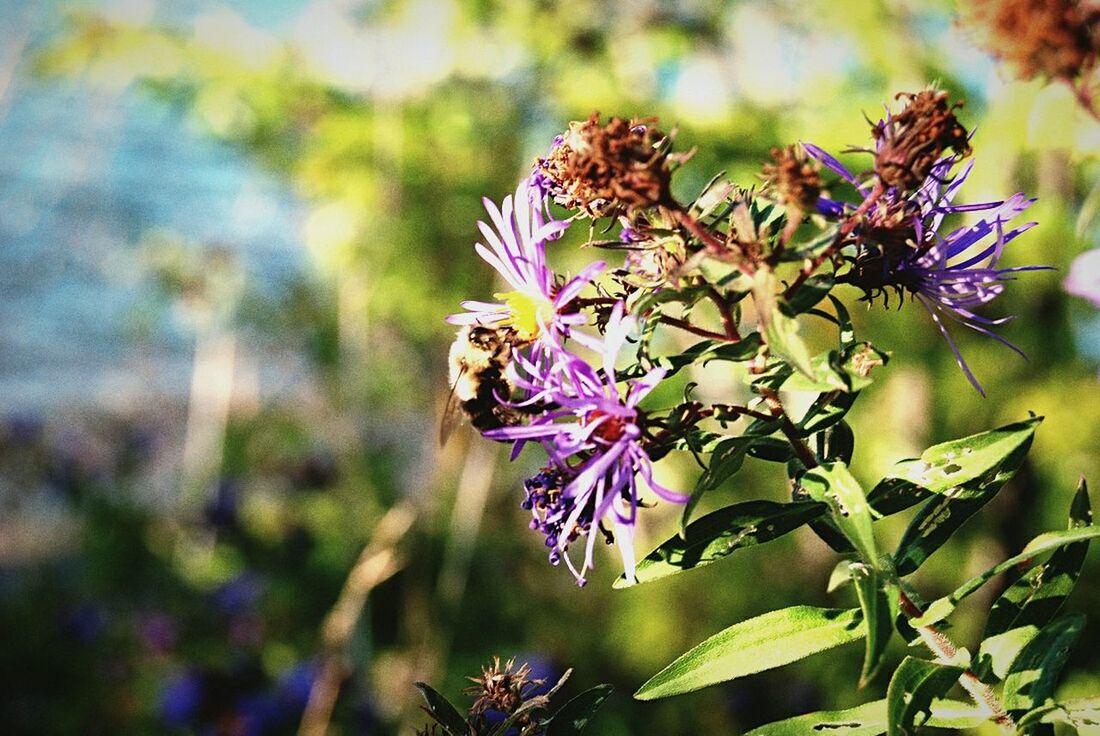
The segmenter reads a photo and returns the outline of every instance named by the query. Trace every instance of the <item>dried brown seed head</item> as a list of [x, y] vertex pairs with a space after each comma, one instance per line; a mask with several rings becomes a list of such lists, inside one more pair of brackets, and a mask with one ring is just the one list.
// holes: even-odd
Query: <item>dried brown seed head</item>
[[908, 191], [920, 186], [931, 172], [933, 167], [949, 149], [959, 158], [969, 155], [971, 151], [968, 140], [968, 133], [956, 117], [953, 111], [962, 106], [962, 102], [950, 103], [947, 92], [933, 89], [927, 89], [917, 93], [899, 93], [897, 99], [907, 98], [905, 108], [872, 127], [872, 134], [876, 141], [875, 160], [875, 172], [884, 185]]

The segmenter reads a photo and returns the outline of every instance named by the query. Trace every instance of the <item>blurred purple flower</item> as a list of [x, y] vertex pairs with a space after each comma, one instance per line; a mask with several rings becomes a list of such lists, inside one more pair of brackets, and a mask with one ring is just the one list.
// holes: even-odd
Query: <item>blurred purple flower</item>
[[1073, 261], [1068, 275], [1064, 283], [1064, 288], [1069, 294], [1086, 299], [1092, 303], [1095, 307], [1100, 308], [1100, 247], [1082, 253]]
[[179, 628], [176, 618], [170, 614], [159, 611], [142, 615], [139, 621], [138, 626], [140, 639], [148, 650], [155, 653], [162, 654], [169, 652], [175, 645], [178, 639]]
[[262, 595], [264, 586], [260, 577], [253, 572], [244, 572], [228, 581], [215, 589], [212, 595], [212, 600], [215, 606], [224, 613], [233, 614], [251, 610], [259, 601]]
[[[529, 424], [495, 429], [485, 433], [488, 438], [515, 441], [518, 446], [533, 439], [542, 443], [551, 459], [551, 467], [527, 481], [524, 505], [533, 512], [532, 527], [545, 535], [551, 562], [556, 565], [563, 557], [580, 585], [585, 584], [585, 573], [593, 567], [594, 524], [611, 543], [612, 535], [603, 522], [609, 522], [619, 537], [619, 546], [627, 578], [634, 578], [633, 530], [639, 505], [638, 476], [642, 477], [660, 498], [682, 504], [688, 497], [657, 484], [652, 478], [652, 462], [645, 449], [641, 415], [636, 406], [663, 378], [665, 369], [655, 369], [639, 379], [629, 381], [625, 396], [621, 395], [616, 381], [615, 360], [629, 333], [636, 329], [636, 320], [624, 316], [622, 302], [613, 308], [599, 352], [602, 359], [602, 373], [555, 343], [551, 358], [544, 366], [518, 357], [515, 384], [531, 393], [529, 402], [543, 402], [555, 408], [533, 418]], [[565, 553], [570, 542], [587, 535], [584, 559], [579, 570]]]
[[204, 687], [202, 677], [197, 672], [189, 671], [169, 681], [161, 691], [160, 700], [160, 712], [163, 719], [169, 726], [178, 727], [186, 725], [198, 714], [204, 695]]
[[447, 317], [452, 324], [510, 327], [520, 345], [535, 343], [536, 354], [540, 356], [546, 344], [544, 337], [552, 333], [568, 337], [570, 327], [585, 323], [586, 317], [569, 309], [569, 305], [606, 265], [603, 261], [590, 264], [576, 277], [564, 283], [546, 265], [545, 244], [560, 235], [568, 226], [567, 222], [555, 220], [544, 221], [545, 199], [527, 179], [520, 182], [514, 194], [505, 197], [500, 208], [487, 198], [483, 200], [492, 224], [478, 223], [485, 241], [475, 246], [477, 253], [499, 273], [512, 290], [494, 295], [500, 302], [466, 301], [461, 304], [468, 311]]
[[[955, 205], [953, 199], [973, 168], [972, 162], [951, 180], [951, 171], [958, 159], [953, 156], [938, 161], [923, 184], [911, 195], [889, 187], [867, 212], [856, 231], [858, 242], [851, 270], [839, 279], [863, 288], [869, 299], [892, 290], [912, 296], [924, 306], [950, 347], [966, 378], [984, 396], [984, 390], [966, 363], [945, 322], [951, 320], [995, 340], [1025, 357], [1020, 349], [990, 329], [1015, 317], [987, 318], [973, 311], [995, 300], [1018, 272], [1050, 269], [1046, 266], [999, 267], [1005, 245], [1038, 223], [1028, 222], [1006, 232], [1005, 225], [1026, 210], [1036, 200], [1019, 193], [1002, 201]], [[871, 193], [843, 165], [815, 145], [806, 144], [807, 151], [854, 186], [866, 199]], [[973, 225], [960, 227], [943, 236], [939, 231], [946, 216], [966, 212], [986, 213]], [[823, 197], [818, 210], [846, 217], [856, 208], [851, 204]]]

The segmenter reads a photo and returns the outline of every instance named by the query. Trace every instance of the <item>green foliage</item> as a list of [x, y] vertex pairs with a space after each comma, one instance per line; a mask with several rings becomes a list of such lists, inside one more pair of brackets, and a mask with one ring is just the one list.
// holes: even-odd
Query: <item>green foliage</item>
[[634, 695], [638, 700], [649, 700], [677, 695], [788, 664], [808, 656], [865, 637], [865, 626], [859, 609], [827, 609], [808, 606], [796, 606], [761, 615], [734, 625], [714, 635], [690, 650], [649, 679]]
[[579, 694], [561, 706], [546, 723], [546, 736], [575, 736], [582, 733], [595, 713], [611, 694], [613, 688], [609, 685], [599, 685]]
[[932, 662], [912, 657], [906, 657], [895, 670], [887, 691], [887, 733], [891, 736], [915, 736], [918, 726], [924, 725], [932, 715], [932, 704], [935, 699], [943, 697], [955, 684], [964, 671], [963, 667]]

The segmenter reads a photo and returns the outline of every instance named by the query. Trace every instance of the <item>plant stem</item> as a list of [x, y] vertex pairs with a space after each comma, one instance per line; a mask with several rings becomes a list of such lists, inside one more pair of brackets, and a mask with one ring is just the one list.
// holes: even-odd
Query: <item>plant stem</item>
[[834, 255], [862, 218], [865, 213], [880, 199], [885, 192], [885, 188], [880, 180], [876, 180], [874, 187], [857, 209], [840, 226], [832, 243], [806, 265], [795, 280], [784, 292], [784, 298], [789, 299], [802, 285], [823, 263]]
[[728, 340], [732, 342], [740, 342], [741, 338], [728, 300], [717, 291], [713, 286], [708, 289], [708, 296], [715, 304], [719, 312]]
[[[715, 235], [688, 213], [685, 208], [679, 207], [675, 211], [680, 222], [689, 232], [703, 242], [708, 250], [716, 254], [724, 252], [728, 249], [727, 244], [718, 239]], [[735, 264], [741, 271], [750, 276], [756, 272], [756, 266], [743, 258]]]
[[802, 438], [798, 436], [797, 429], [785, 411], [779, 396], [777, 392], [767, 387], [761, 387], [760, 391], [771, 413], [771, 417], [779, 421], [781, 431], [787, 439], [801, 462], [807, 469], [818, 467], [819, 463], [814, 453]]
[[661, 323], [669, 325], [703, 337], [719, 341], [735, 343], [741, 341], [739, 336], [732, 337], [727, 334], [720, 333], [699, 327], [686, 320], [672, 317], [665, 315], [660, 315], [658, 318]]
[[[1015, 723], [1002, 704], [994, 691], [979, 679], [972, 669], [967, 668], [960, 677], [959, 683], [979, 705], [984, 705], [990, 712], [992, 720], [1006, 732], [1015, 733]], [[917, 626], [917, 630], [926, 646], [943, 662], [952, 662], [959, 652], [952, 641], [942, 632], [933, 625]], [[924, 613], [904, 591], [900, 591], [900, 606], [902, 611], [909, 619], [919, 618]]]

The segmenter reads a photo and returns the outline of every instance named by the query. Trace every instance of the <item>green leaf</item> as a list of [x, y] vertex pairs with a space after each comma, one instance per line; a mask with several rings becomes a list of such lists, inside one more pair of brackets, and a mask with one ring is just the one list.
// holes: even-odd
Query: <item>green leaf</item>
[[840, 422], [846, 415], [854, 403], [858, 393], [830, 392], [817, 397], [797, 425], [800, 436], [806, 437], [828, 428]]
[[711, 685], [785, 665], [811, 655], [863, 637], [865, 633], [860, 610], [826, 609], [809, 606], [797, 606], [768, 613], [734, 625], [709, 638], [680, 657], [655, 675], [639, 689], [634, 698], [641, 700], [650, 700], [689, 692]]
[[771, 353], [787, 362], [810, 379], [814, 378], [813, 367], [808, 349], [798, 334], [799, 322], [783, 310], [787, 308], [778, 295], [775, 276], [770, 270], [760, 269], [755, 273], [752, 293], [759, 320], [759, 330]]
[[[912, 573], [950, 538], [967, 520], [992, 499], [1021, 466], [1030, 446], [1034, 430], [1040, 420], [1034, 419], [955, 442], [975, 441], [978, 437], [986, 451], [971, 453], [981, 457], [979, 465], [968, 464], [964, 470], [956, 471], [947, 456], [951, 451], [958, 458], [962, 448], [953, 451], [945, 450], [933, 456], [932, 450], [954, 444], [939, 445], [924, 453], [932, 462], [941, 464], [940, 470], [929, 474], [926, 479], [931, 487], [922, 486], [906, 479], [896, 479], [889, 487], [894, 507], [924, 493], [935, 493], [914, 517], [903, 536], [894, 555], [897, 573], [902, 576]], [[948, 485], [947, 476], [961, 483], [956, 486]], [[976, 467], [984, 470], [979, 474], [975, 474]]]
[[1007, 458], [1011, 456], [1021, 447], [1029, 444], [1042, 418], [1033, 418], [1028, 420], [983, 433], [937, 445], [926, 450], [919, 459], [899, 463], [887, 477], [900, 478], [931, 492], [959, 499], [980, 498], [983, 494], [982, 488], [971, 485], [975, 481], [996, 473]]
[[612, 693], [613, 689], [611, 685], [603, 684], [582, 692], [564, 704], [552, 717], [547, 723], [546, 736], [575, 736], [581, 734], [595, 713]]
[[1019, 725], [1024, 728], [1036, 723], [1052, 724], [1057, 723], [1066, 723], [1075, 729], [1079, 736], [1100, 736], [1100, 696], [1050, 704], [1034, 709], [1019, 719]]
[[[1041, 628], [1054, 618], [1073, 589], [1079, 576], [1088, 550], [1089, 542], [1085, 540], [1068, 544], [1054, 552], [1048, 561], [1034, 566], [1007, 588], [994, 604], [989, 615], [976, 660], [975, 670], [985, 679], [992, 675], [999, 679], [1004, 677], [1009, 667], [1019, 652]], [[1087, 527], [1092, 519], [1086, 484], [1083, 479], [1070, 505], [1069, 529]]]
[[862, 342], [853, 344], [842, 351], [834, 350], [819, 354], [811, 360], [812, 375], [808, 376], [801, 373], [797, 373], [788, 378], [781, 388], [786, 391], [805, 391], [824, 392], [839, 391], [847, 393], [855, 393], [872, 384], [870, 373], [874, 367], [886, 364], [888, 355], [876, 349], [870, 343]]
[[426, 711], [451, 736], [468, 736], [472, 733], [470, 726], [455, 707], [445, 698], [430, 686], [422, 682], [416, 682], [415, 686], [420, 690], [427, 704]]
[[1053, 697], [1057, 678], [1085, 624], [1085, 615], [1075, 614], [1060, 618], [1043, 628], [1022, 650], [1009, 669], [1004, 682], [1004, 705], [1009, 714], [1017, 717], [1029, 711], [1044, 705]]
[[816, 274], [805, 281], [788, 301], [788, 305], [794, 314], [800, 314], [808, 311], [822, 301], [835, 285], [835, 279], [830, 274]]
[[703, 340], [693, 345], [682, 353], [669, 356], [649, 357], [647, 366], [640, 363], [628, 369], [616, 372], [618, 380], [627, 380], [641, 377], [652, 368], [660, 367], [666, 370], [666, 378], [675, 374], [685, 367], [696, 363], [705, 364], [712, 361], [744, 362], [752, 359], [761, 351], [763, 344], [760, 336], [751, 332], [736, 343], [716, 340]]
[[[765, 725], [751, 731], [744, 736], [805, 736], [809, 734], [827, 734], [831, 736], [880, 736], [887, 732], [887, 700], [883, 699], [844, 710], [812, 713]], [[932, 701], [931, 714], [925, 725], [936, 728], [957, 729], [974, 729], [988, 721], [988, 712], [970, 703], [946, 699]]]
[[[796, 529], [824, 512], [826, 507], [817, 502], [797, 502], [786, 504], [770, 501], [758, 500], [739, 503], [711, 512], [688, 525], [682, 534], [668, 539], [638, 563], [636, 570], [637, 583], [648, 582], [690, 569], [706, 565], [723, 558], [742, 548], [769, 541]], [[614, 584], [615, 589], [631, 586], [623, 575]]]
[[864, 562], [873, 567], [878, 567], [878, 555], [873, 534], [871, 509], [861, 487], [844, 463], [837, 462], [820, 466], [809, 471], [802, 476], [800, 484], [813, 500], [828, 503], [833, 512], [833, 519], [859, 553]]
[[935, 601], [927, 608], [925, 614], [913, 623], [918, 626], [931, 624], [941, 620], [949, 615], [961, 600], [976, 591], [992, 578], [1023, 563], [1027, 563], [1037, 556], [1075, 542], [1082, 542], [1100, 536], [1100, 526], [1087, 526], [1060, 531], [1043, 533], [1027, 544], [1022, 552], [1004, 561], [967, 581], [950, 595]]
[[862, 667], [859, 686], [863, 687], [874, 677], [882, 663], [885, 651], [893, 631], [893, 624], [898, 614], [899, 604], [899, 591], [889, 578], [870, 566], [862, 563], [852, 563], [849, 568], [867, 629], [867, 636], [865, 642], [865, 655]]
[[910, 657], [906, 657], [896, 670], [887, 690], [887, 733], [891, 736], [916, 736], [918, 726], [924, 725], [931, 713], [933, 700], [946, 694], [959, 679], [964, 671], [963, 667], [946, 665]]

